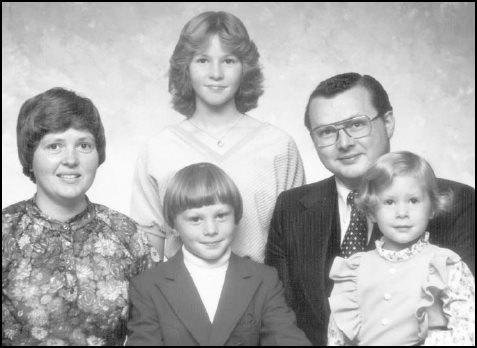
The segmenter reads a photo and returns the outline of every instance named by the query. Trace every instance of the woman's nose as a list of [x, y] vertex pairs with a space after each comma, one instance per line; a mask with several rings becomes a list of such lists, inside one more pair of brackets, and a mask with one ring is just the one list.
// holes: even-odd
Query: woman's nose
[[211, 78], [215, 80], [219, 80], [223, 78], [223, 70], [220, 62], [212, 62], [209, 73], [210, 77]]
[[66, 148], [62, 161], [63, 164], [72, 167], [78, 165], [79, 161], [77, 152], [75, 148]]

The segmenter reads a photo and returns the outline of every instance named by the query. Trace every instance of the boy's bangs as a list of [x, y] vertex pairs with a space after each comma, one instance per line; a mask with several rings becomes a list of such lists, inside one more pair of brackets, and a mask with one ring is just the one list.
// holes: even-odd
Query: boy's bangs
[[199, 208], [203, 206], [218, 204], [231, 204], [230, 199], [230, 193], [226, 186], [223, 182], [213, 184], [209, 178], [203, 178], [195, 181], [193, 180], [188, 181], [185, 188], [182, 192], [187, 192], [187, 194], [181, 195], [179, 198], [179, 204], [180, 210], [185, 210], [193, 208]]

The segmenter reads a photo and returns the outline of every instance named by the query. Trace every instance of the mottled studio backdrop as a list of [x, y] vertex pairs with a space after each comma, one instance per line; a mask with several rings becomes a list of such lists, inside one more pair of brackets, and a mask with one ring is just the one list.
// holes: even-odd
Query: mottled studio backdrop
[[136, 156], [144, 141], [168, 124], [180, 121], [182, 117], [171, 110], [167, 75], [169, 59], [183, 26], [190, 18], [205, 10], [226, 10], [242, 19], [259, 50], [265, 76], [265, 93], [250, 115], [287, 130], [295, 139], [304, 161], [308, 183], [328, 177], [329, 173], [320, 163], [303, 123], [303, 113], [309, 95], [319, 81], [339, 73], [354, 71], [372, 75], [382, 82], [390, 96], [397, 124], [392, 143], [392, 150], [410, 150], [422, 155], [430, 161], [439, 176], [460, 181], [475, 187], [475, 3], [181, 3], [2, 3], [2, 207], [32, 196], [36, 187], [23, 175], [17, 155], [15, 127], [19, 108], [26, 99], [55, 86], [66, 87], [92, 99], [99, 110], [106, 130], [107, 146], [107, 160], [99, 169], [95, 182], [87, 195], [93, 200], [125, 213], [129, 210], [130, 185]]

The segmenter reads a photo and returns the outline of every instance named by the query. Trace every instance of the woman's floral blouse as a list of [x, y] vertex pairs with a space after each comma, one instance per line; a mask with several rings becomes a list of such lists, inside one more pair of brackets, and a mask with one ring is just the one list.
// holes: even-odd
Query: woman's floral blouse
[[157, 252], [150, 247], [143, 232], [137, 230], [136, 224], [129, 218], [104, 206], [88, 202], [86, 210], [66, 222], [50, 219], [41, 212], [32, 199], [5, 208], [2, 212], [2, 345], [121, 345], [124, 341], [126, 333], [128, 281], [133, 277], [159, 260]]

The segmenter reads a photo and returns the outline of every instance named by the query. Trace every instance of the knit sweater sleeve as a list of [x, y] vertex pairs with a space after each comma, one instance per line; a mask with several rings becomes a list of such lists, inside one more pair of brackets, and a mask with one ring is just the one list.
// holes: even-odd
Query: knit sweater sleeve
[[275, 175], [277, 179], [278, 186], [278, 193], [292, 188], [301, 186], [305, 184], [305, 176], [303, 163], [295, 141], [291, 137], [287, 135], [286, 149], [280, 154], [276, 156], [274, 161]]
[[162, 210], [162, 199], [157, 181], [154, 176], [150, 174], [149, 165], [150, 161], [148, 157], [149, 148], [145, 147], [139, 155], [136, 164], [133, 179], [131, 205], [130, 214], [132, 218], [138, 222], [142, 230], [147, 234], [152, 234], [159, 237], [165, 238], [167, 234], [168, 228], [163, 217]]

